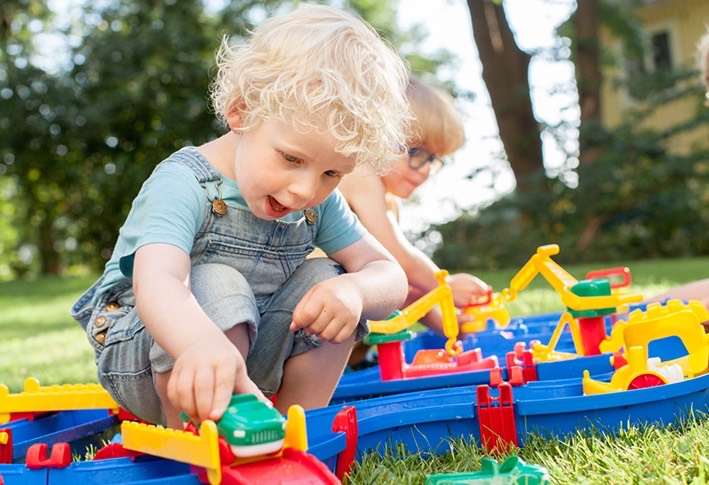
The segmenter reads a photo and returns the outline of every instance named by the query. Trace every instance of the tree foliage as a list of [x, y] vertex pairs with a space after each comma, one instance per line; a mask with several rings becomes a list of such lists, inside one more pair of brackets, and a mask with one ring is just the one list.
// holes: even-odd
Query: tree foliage
[[[3, 141], [0, 156], [0, 174], [8, 177], [1, 188], [17, 203], [12, 209], [3, 204], [3, 211], [11, 216], [11, 228], [6, 228], [4, 234], [13, 233], [18, 243], [32, 237], [34, 245], [26, 247], [28, 251], [48, 249], [48, 257], [41, 260], [41, 270], [45, 272], [57, 272], [62, 264], [56, 253], [51, 235], [54, 223], [61, 212], [63, 188], [61, 162], [70, 144], [70, 133], [63, 128], [76, 113], [73, 107], [74, 94], [69, 85], [36, 65], [37, 50], [32, 38], [46, 27], [53, 17], [43, 1], [6, 1], [1, 5], [0, 34], [0, 101], [2, 105], [0, 112], [0, 137]], [[13, 250], [5, 262], [16, 268], [22, 267], [21, 254]], [[26, 254], [28, 261], [32, 254]], [[58, 221], [60, 227], [64, 221]]]
[[67, 211], [73, 222], [74, 236], [81, 243], [79, 254], [92, 256], [89, 263], [98, 268], [109, 255], [132, 200], [156, 164], [180, 146], [203, 143], [222, 131], [209, 111], [206, 95], [209, 82], [208, 67], [219, 38], [214, 33], [217, 29], [217, 21], [203, 14], [202, 2], [190, 0], [175, 2], [146, 2], [131, 0], [116, 3], [97, 11], [89, 3], [83, 17], [94, 20], [84, 26], [83, 40], [73, 53], [75, 63], [70, 75], [81, 95], [78, 104], [83, 126], [76, 150], [82, 157], [74, 159], [70, 170], [83, 173], [81, 190], [67, 194]]
[[[7, 105], [0, 127], [3, 141], [1, 170], [12, 177], [15, 192], [12, 200], [25, 246], [36, 249], [30, 270], [59, 274], [63, 264], [85, 263], [99, 269], [110, 255], [118, 231], [142, 183], [160, 160], [179, 147], [202, 143], [224, 132], [209, 109], [207, 95], [214, 52], [224, 34], [243, 36], [253, 25], [248, 19], [257, 19], [280, 2], [238, 2], [214, 13], [206, 9], [204, 2], [193, 0], [161, 2], [121, 1], [83, 4], [82, 23], [76, 22], [60, 32], [70, 48], [66, 65], [43, 69], [31, 56], [37, 51], [38, 31], [52, 31], [51, 12], [39, 1], [33, 9], [18, 8], [5, 13], [15, 32], [2, 50], [9, 61], [2, 82], [3, 102]], [[42, 30], [35, 25], [44, 19]], [[17, 268], [23, 261], [12, 261]]]
[[[601, 125], [596, 126], [586, 143], [598, 154], [593, 164], [578, 166], [579, 187], [571, 188], [559, 180], [545, 180], [540, 176], [535, 185], [545, 189], [513, 194], [494, 203], [475, 216], [467, 214], [453, 221], [432, 227], [429, 231], [439, 232], [445, 243], [436, 250], [434, 258], [442, 267], [453, 269], [516, 267], [521, 265], [542, 244], [557, 243], [563, 248], [558, 259], [563, 262], [597, 262], [664, 257], [709, 255], [709, 240], [704, 229], [709, 223], [709, 150], [706, 146], [680, 153], [668, 149], [667, 138], [709, 124], [709, 113], [702, 105], [702, 92], [698, 84], [687, 82], [696, 72], [675, 72], [673, 88], [650, 90], [646, 102], [628, 114], [621, 125], [611, 130]], [[643, 121], [665, 105], [684, 95], [696, 100], [696, 115], [683, 124], [660, 130], [643, 128]], [[519, 213], [526, 213], [529, 217], [520, 223]], [[666, 80], [661, 74], [658, 86], [665, 86]]]

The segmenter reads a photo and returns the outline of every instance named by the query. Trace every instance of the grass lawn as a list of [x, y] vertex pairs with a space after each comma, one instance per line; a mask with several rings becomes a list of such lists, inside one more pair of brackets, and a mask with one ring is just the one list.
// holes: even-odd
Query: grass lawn
[[[526, 462], [546, 466], [555, 483], [709, 483], [709, 423], [702, 419], [673, 428], [632, 428], [616, 437], [595, 433], [581, 433], [565, 441], [534, 440], [518, 453]], [[96, 275], [67, 278], [47, 278], [0, 282], [0, 340], [4, 343], [0, 355], [0, 382], [8, 386], [12, 392], [19, 392], [26, 376], [37, 377], [43, 385], [96, 382], [93, 352], [79, 326], [69, 315], [70, 304], [96, 279]], [[424, 483], [427, 474], [459, 471], [478, 471], [482, 451], [468, 443], [452, 440], [449, 453], [425, 459], [412, 455], [366, 457], [351, 476], [351, 483]], [[569, 265], [564, 268], [580, 281], [589, 270], [628, 265], [632, 269], [633, 290], [648, 297], [679, 284], [709, 276], [709, 257], [703, 258], [629, 262], [596, 266]], [[513, 315], [525, 315], [563, 310], [559, 297], [540, 275], [508, 308]], [[493, 272], [474, 272], [498, 291], [508, 286], [518, 268]]]
[[47, 278], [0, 282], [0, 341], [4, 343], [0, 359], [0, 382], [8, 386], [12, 392], [20, 391], [27, 376], [37, 377], [42, 385], [97, 382], [93, 357], [93, 350], [88, 343], [82, 329], [69, 315], [69, 309], [77, 297], [94, 282], [96, 276], [66, 278]]

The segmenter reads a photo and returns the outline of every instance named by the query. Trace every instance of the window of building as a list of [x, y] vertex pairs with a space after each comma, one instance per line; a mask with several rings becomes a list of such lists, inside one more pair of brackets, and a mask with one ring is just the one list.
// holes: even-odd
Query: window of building
[[653, 67], [655, 70], [663, 68], [672, 68], [672, 61], [670, 41], [670, 37], [669, 32], [665, 31], [652, 34], [651, 40]]
[[665, 29], [648, 32], [644, 55], [633, 58], [626, 58], [625, 63], [627, 78], [627, 91], [633, 99], [644, 99], [649, 95], [673, 86], [674, 82], [673, 66], [674, 66], [672, 36], [670, 29]]

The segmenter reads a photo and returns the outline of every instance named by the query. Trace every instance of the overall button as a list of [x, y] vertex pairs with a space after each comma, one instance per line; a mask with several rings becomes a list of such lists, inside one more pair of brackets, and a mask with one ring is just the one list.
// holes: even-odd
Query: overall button
[[96, 334], [95, 338], [98, 343], [103, 344], [105, 343], [106, 337], [106, 331], [104, 331], [97, 334]]
[[116, 301], [112, 301], [108, 303], [107, 303], [105, 307], [106, 310], [110, 312], [112, 312], [117, 310], [121, 307], [120, 306]]
[[313, 225], [317, 223], [318, 218], [318, 214], [316, 210], [311, 208], [305, 210], [304, 214], [306, 221], [307, 224]]
[[106, 317], [103, 315], [101, 315], [97, 317], [94, 322], [94, 326], [99, 328], [103, 327], [106, 323]]

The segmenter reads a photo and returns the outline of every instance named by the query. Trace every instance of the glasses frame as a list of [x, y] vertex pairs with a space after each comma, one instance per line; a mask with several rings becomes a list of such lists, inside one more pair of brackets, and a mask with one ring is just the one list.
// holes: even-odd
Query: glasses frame
[[[408, 158], [408, 166], [414, 170], [418, 170], [429, 164], [429, 169], [431, 174], [435, 173], [442, 168], [446, 161], [446, 159], [435, 154], [429, 152], [425, 149], [421, 147], [412, 147], [407, 150]], [[416, 156], [423, 154], [428, 156], [422, 158]]]

